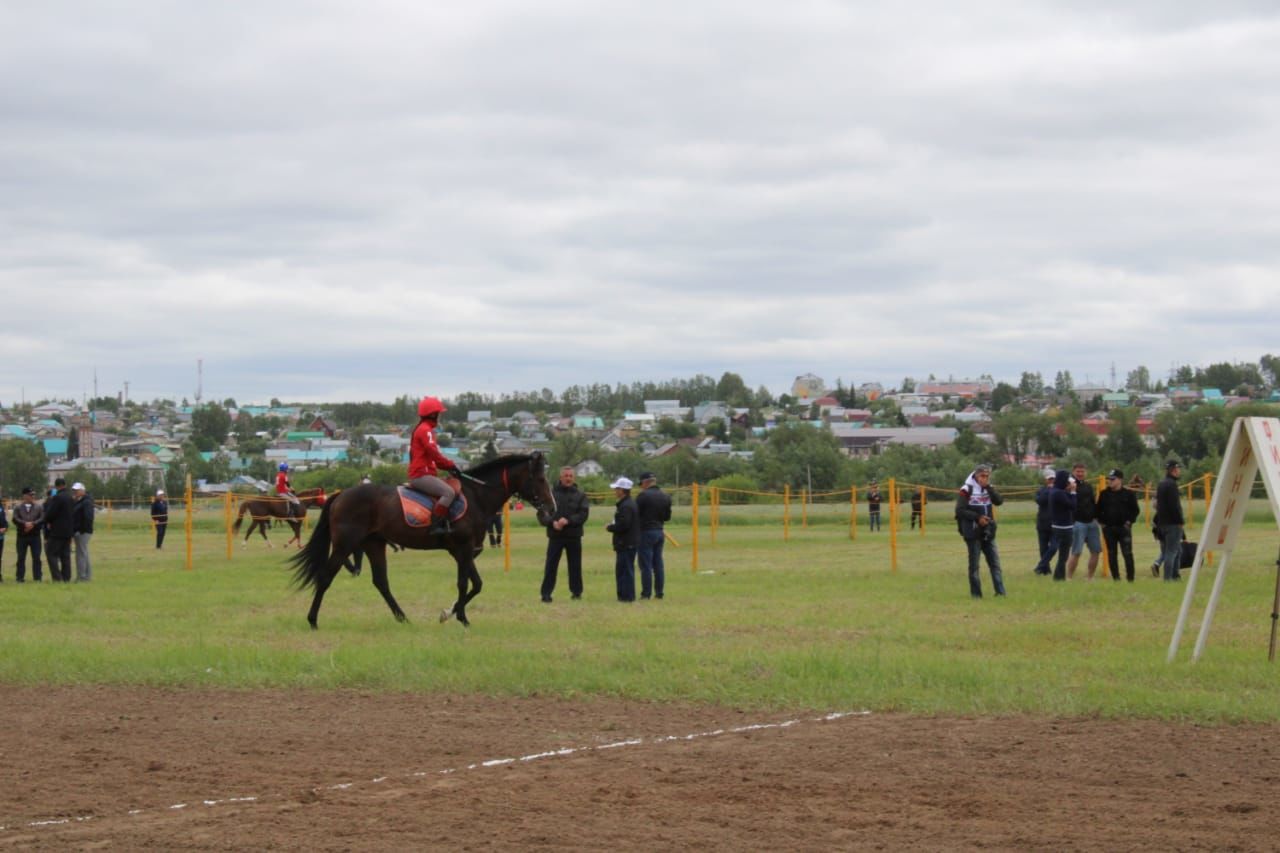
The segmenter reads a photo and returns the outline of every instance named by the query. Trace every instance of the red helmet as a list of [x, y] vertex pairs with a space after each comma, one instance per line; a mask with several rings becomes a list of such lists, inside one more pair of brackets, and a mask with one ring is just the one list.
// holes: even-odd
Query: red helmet
[[425, 417], [441, 413], [448, 410], [437, 397], [427, 396], [422, 399], [418, 405], [418, 417]]

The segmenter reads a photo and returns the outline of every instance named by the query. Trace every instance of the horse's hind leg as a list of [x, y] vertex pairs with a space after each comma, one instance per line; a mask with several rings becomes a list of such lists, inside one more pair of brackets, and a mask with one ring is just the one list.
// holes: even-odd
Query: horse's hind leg
[[367, 541], [365, 552], [369, 559], [372, 583], [380, 593], [391, 610], [397, 621], [406, 623], [407, 617], [394, 598], [389, 587], [387, 575], [386, 544], [382, 539], [375, 541]]
[[313, 601], [307, 617], [309, 623], [314, 631], [318, 626], [318, 615], [325, 593], [340, 570], [346, 555], [335, 551], [330, 557], [326, 565], [324, 575], [316, 580]]

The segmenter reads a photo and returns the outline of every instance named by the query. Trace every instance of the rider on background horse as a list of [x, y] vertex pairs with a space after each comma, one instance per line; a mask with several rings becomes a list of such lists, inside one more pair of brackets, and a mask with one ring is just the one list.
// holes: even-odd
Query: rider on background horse
[[288, 513], [289, 516], [302, 515], [303, 511], [299, 498], [293, 493], [288, 477], [289, 465], [285, 462], [279, 463], [275, 486], [276, 495], [289, 501], [290, 505]]
[[419, 423], [413, 432], [410, 445], [410, 461], [408, 470], [409, 486], [415, 490], [435, 498], [432, 529], [448, 529], [448, 512], [457, 495], [455, 491], [447, 482], [436, 475], [440, 468], [456, 473], [458, 469], [456, 464], [441, 451], [436, 441], [434, 432], [437, 427], [440, 414], [447, 410], [437, 397], [425, 396], [418, 405]]

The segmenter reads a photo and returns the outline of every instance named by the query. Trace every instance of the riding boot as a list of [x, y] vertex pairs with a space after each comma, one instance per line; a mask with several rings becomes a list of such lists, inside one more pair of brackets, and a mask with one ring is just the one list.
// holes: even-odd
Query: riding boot
[[428, 533], [447, 533], [451, 531], [451, 528], [448, 516], [449, 508], [442, 500], [438, 499], [432, 511], [433, 521]]

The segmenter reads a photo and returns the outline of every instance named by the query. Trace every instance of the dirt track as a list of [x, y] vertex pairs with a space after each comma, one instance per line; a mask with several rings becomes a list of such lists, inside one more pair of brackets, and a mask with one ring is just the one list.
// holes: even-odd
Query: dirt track
[[[1036, 719], [927, 719], [901, 715], [849, 716], [827, 721], [817, 714], [750, 714], [719, 709], [601, 701], [525, 700], [368, 694], [0, 687], [8, 733], [0, 743], [0, 847], [11, 849], [267, 849], [372, 850], [534, 848], [868, 849], [1273, 850], [1280, 846], [1280, 743], [1275, 726], [1199, 727], [1163, 723]], [[470, 765], [564, 749], [567, 753], [487, 766]]]

